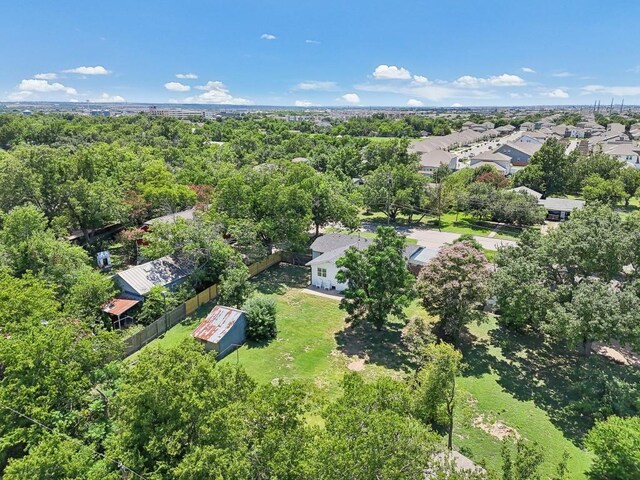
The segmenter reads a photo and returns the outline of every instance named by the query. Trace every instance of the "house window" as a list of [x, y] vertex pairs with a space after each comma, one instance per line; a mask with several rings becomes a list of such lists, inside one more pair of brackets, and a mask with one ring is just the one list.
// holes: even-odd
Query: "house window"
[[317, 275], [320, 277], [327, 277], [327, 273], [326, 268], [322, 268], [318, 267], [317, 270]]

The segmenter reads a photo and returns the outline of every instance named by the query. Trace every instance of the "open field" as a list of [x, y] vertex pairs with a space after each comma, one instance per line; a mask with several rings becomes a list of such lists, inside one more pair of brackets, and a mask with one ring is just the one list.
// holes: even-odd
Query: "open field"
[[[467, 397], [457, 416], [454, 442], [456, 447], [491, 468], [499, 469], [501, 440], [487, 430], [496, 429], [498, 435], [510, 432], [539, 443], [548, 455], [542, 471], [551, 476], [565, 449], [570, 453], [571, 478], [582, 479], [590, 461], [589, 455], [579, 448], [579, 440], [589, 426], [590, 422], [569, 409], [569, 402], [575, 400], [569, 386], [587, 366], [580, 358], [548, 346], [537, 340], [505, 333], [492, 317], [488, 323], [473, 327], [463, 346], [467, 367], [459, 383]], [[393, 321], [383, 333], [366, 327], [352, 328], [345, 325], [343, 312], [338, 308], [338, 300], [311, 295], [302, 290], [308, 283], [308, 269], [281, 264], [266, 271], [252, 280], [259, 292], [276, 297], [279, 333], [277, 340], [264, 344], [249, 343], [221, 361], [239, 363], [260, 383], [282, 380], [298, 380], [307, 382], [320, 398], [331, 398], [340, 393], [339, 383], [345, 372], [356, 371], [371, 380], [383, 374], [405, 379], [413, 372], [400, 343], [401, 322]], [[177, 326], [145, 348], [169, 348], [186, 339], [206, 312], [206, 308], [191, 320]], [[406, 310], [408, 315], [426, 315], [417, 301]], [[623, 367], [603, 362], [602, 367], [613, 371]]]

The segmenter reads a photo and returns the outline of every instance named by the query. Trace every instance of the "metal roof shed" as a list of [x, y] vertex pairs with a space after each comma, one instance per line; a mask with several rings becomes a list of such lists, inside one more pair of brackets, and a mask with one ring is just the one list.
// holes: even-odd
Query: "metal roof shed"
[[216, 305], [192, 333], [193, 337], [201, 341], [205, 344], [206, 351], [215, 351], [218, 358], [222, 358], [245, 342], [246, 338], [245, 334], [246, 326], [246, 312], [234, 308]]

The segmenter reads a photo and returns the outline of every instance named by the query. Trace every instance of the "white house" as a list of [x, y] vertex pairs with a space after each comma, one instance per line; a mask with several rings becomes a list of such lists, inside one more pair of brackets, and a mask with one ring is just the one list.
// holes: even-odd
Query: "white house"
[[[351, 247], [363, 250], [374, 241], [357, 235], [335, 234], [326, 234], [317, 238], [311, 245], [312, 260], [305, 264], [311, 268], [311, 283], [314, 287], [341, 292], [347, 288], [347, 284], [338, 282], [336, 278], [339, 269], [336, 264], [337, 260], [344, 255], [345, 251]], [[413, 271], [418, 270], [431, 258], [437, 255], [437, 251], [414, 245], [406, 245], [404, 252], [408, 265]]]
[[471, 159], [470, 164], [471, 168], [477, 168], [484, 165], [492, 165], [505, 176], [510, 174], [512, 166], [510, 157], [500, 153], [488, 152], [484, 152], [477, 155]]

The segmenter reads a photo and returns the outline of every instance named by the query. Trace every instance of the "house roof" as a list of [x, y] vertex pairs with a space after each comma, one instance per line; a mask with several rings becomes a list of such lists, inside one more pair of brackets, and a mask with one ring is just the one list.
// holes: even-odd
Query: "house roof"
[[443, 150], [433, 150], [433, 151], [422, 154], [420, 158], [420, 165], [424, 167], [438, 167], [442, 165], [449, 165], [451, 161], [458, 157], [454, 154]]
[[424, 265], [438, 254], [438, 250], [425, 248], [424, 247], [420, 247], [411, 255], [409, 259], [409, 263], [416, 265], [422, 266]]
[[359, 248], [364, 248], [373, 241], [372, 240], [358, 235], [352, 235], [336, 233], [329, 233], [319, 237], [311, 244], [310, 249], [315, 252], [323, 253], [340, 248], [353, 245]]
[[116, 276], [124, 281], [138, 294], [142, 296], [149, 292], [151, 288], [158, 285], [163, 286], [171, 284], [191, 274], [194, 269], [182, 262], [178, 262], [169, 256], [165, 256], [156, 260], [142, 264], [116, 274]]
[[218, 343], [229, 331], [233, 326], [245, 313], [244, 311], [230, 307], [216, 305], [192, 333], [192, 336], [197, 339], [213, 343]]
[[489, 161], [479, 161], [469, 166], [472, 168], [478, 168], [482, 166], [487, 165], [491, 166], [495, 168], [499, 171], [506, 172], [507, 169], [505, 167], [498, 163]]
[[499, 161], [510, 162], [511, 158], [504, 154], [497, 152], [483, 152], [473, 157], [471, 161], [479, 160], [477, 161], [492, 162]]
[[535, 153], [540, 149], [542, 145], [537, 143], [517, 142], [509, 142], [504, 145], [499, 150], [507, 146], [520, 151], [530, 156], [531, 156]]
[[[360, 250], [367, 248], [374, 240], [353, 235], [337, 234], [325, 234], [314, 241], [310, 247], [313, 251], [322, 253], [318, 256], [305, 264], [309, 266], [322, 264], [334, 261], [341, 257], [348, 248], [352, 246]], [[409, 261], [415, 253], [424, 247], [413, 244], [405, 245], [403, 255]]]
[[155, 218], [149, 220], [144, 223], [144, 225], [152, 225], [158, 223], [175, 223], [178, 218], [182, 219], [186, 221], [190, 221], [194, 219], [195, 208], [191, 208], [189, 209]]
[[640, 155], [640, 146], [635, 145], [631, 143], [618, 143], [614, 144], [610, 143], [604, 145], [604, 153], [611, 155], [622, 156], [627, 156]]
[[527, 194], [533, 196], [539, 200], [541, 199], [542, 195], [542, 194], [534, 190], [524, 186], [520, 186], [515, 188], [510, 189], [510, 191]]
[[544, 206], [548, 210], [570, 212], [574, 210], [583, 208], [585, 205], [585, 201], [565, 198], [548, 197], [545, 199], [540, 199], [539, 201], [540, 205]]

